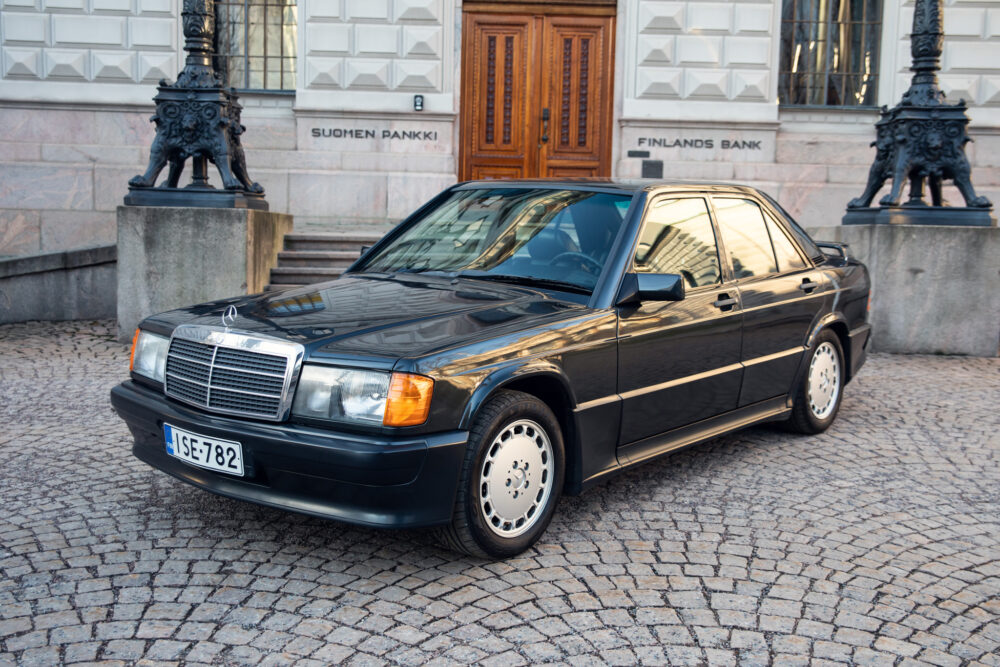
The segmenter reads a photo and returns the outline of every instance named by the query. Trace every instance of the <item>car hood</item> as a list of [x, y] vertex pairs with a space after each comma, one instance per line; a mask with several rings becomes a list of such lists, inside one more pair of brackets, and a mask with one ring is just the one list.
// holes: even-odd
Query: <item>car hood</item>
[[145, 325], [168, 330], [183, 323], [222, 327], [222, 315], [230, 305], [238, 310], [231, 329], [295, 341], [305, 345], [309, 357], [329, 357], [388, 366], [396, 359], [417, 357], [496, 336], [501, 336], [582, 314], [587, 308], [548, 291], [466, 278], [455, 279], [421, 274], [348, 274], [335, 281], [281, 291], [228, 299], [166, 312], [149, 318]]

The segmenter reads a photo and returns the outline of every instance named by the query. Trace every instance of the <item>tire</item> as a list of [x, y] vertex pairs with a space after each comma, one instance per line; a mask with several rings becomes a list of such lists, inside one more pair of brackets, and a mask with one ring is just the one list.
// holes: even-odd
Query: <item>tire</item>
[[558, 422], [549, 407], [530, 394], [504, 390], [492, 397], [482, 406], [473, 423], [462, 469], [451, 523], [438, 531], [438, 538], [447, 548], [481, 558], [500, 559], [517, 555], [533, 545], [546, 529], [553, 515], [563, 486], [565, 462], [564, 442]]
[[825, 431], [835, 420], [842, 400], [845, 372], [844, 356], [839, 338], [833, 331], [827, 329], [820, 332], [809, 355], [809, 360], [804, 374], [795, 392], [792, 413], [786, 424], [790, 430], [805, 434], [815, 434]]

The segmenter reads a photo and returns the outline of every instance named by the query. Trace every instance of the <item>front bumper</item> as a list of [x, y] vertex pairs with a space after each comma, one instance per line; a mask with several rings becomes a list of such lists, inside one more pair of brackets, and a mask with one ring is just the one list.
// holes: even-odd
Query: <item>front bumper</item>
[[[129, 380], [111, 390], [111, 404], [128, 425], [134, 437], [133, 454], [145, 462], [181, 480], [217, 494], [265, 505], [357, 524], [386, 527], [411, 527], [447, 523], [450, 519], [469, 432], [457, 431], [401, 438], [359, 435], [291, 424], [269, 424], [199, 412], [167, 399], [160, 393]], [[242, 443], [246, 475], [237, 477], [196, 467], [167, 454], [163, 430], [163, 422], [200, 434]]]

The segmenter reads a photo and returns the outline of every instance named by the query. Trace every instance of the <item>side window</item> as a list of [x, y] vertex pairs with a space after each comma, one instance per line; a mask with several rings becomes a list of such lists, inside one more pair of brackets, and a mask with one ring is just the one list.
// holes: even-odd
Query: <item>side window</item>
[[716, 284], [722, 282], [716, 241], [706, 202], [703, 198], [677, 198], [673, 199], [660, 199], [653, 202], [644, 221], [634, 262], [635, 270], [640, 272], [680, 274], [685, 280], [687, 287], [692, 288]]
[[806, 268], [806, 264], [793, 244], [778, 223], [772, 219], [770, 215], [765, 215], [768, 230], [777, 260], [778, 270], [782, 272], [792, 271]]
[[713, 201], [718, 219], [723, 242], [732, 264], [734, 278], [738, 279], [771, 274], [777, 271], [775, 259], [762, 211], [756, 203], [746, 199], [715, 197]]

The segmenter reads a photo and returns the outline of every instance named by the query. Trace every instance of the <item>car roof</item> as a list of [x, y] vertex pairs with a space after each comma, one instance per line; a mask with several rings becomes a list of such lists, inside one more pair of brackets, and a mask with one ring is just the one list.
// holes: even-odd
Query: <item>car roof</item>
[[664, 188], [692, 190], [740, 190], [758, 192], [754, 187], [734, 183], [673, 179], [669, 180], [659, 179], [588, 178], [553, 178], [467, 181], [456, 185], [455, 189], [494, 188], [533, 188], [591, 190], [607, 192], [618, 192], [630, 194], [641, 191], [648, 191]]

